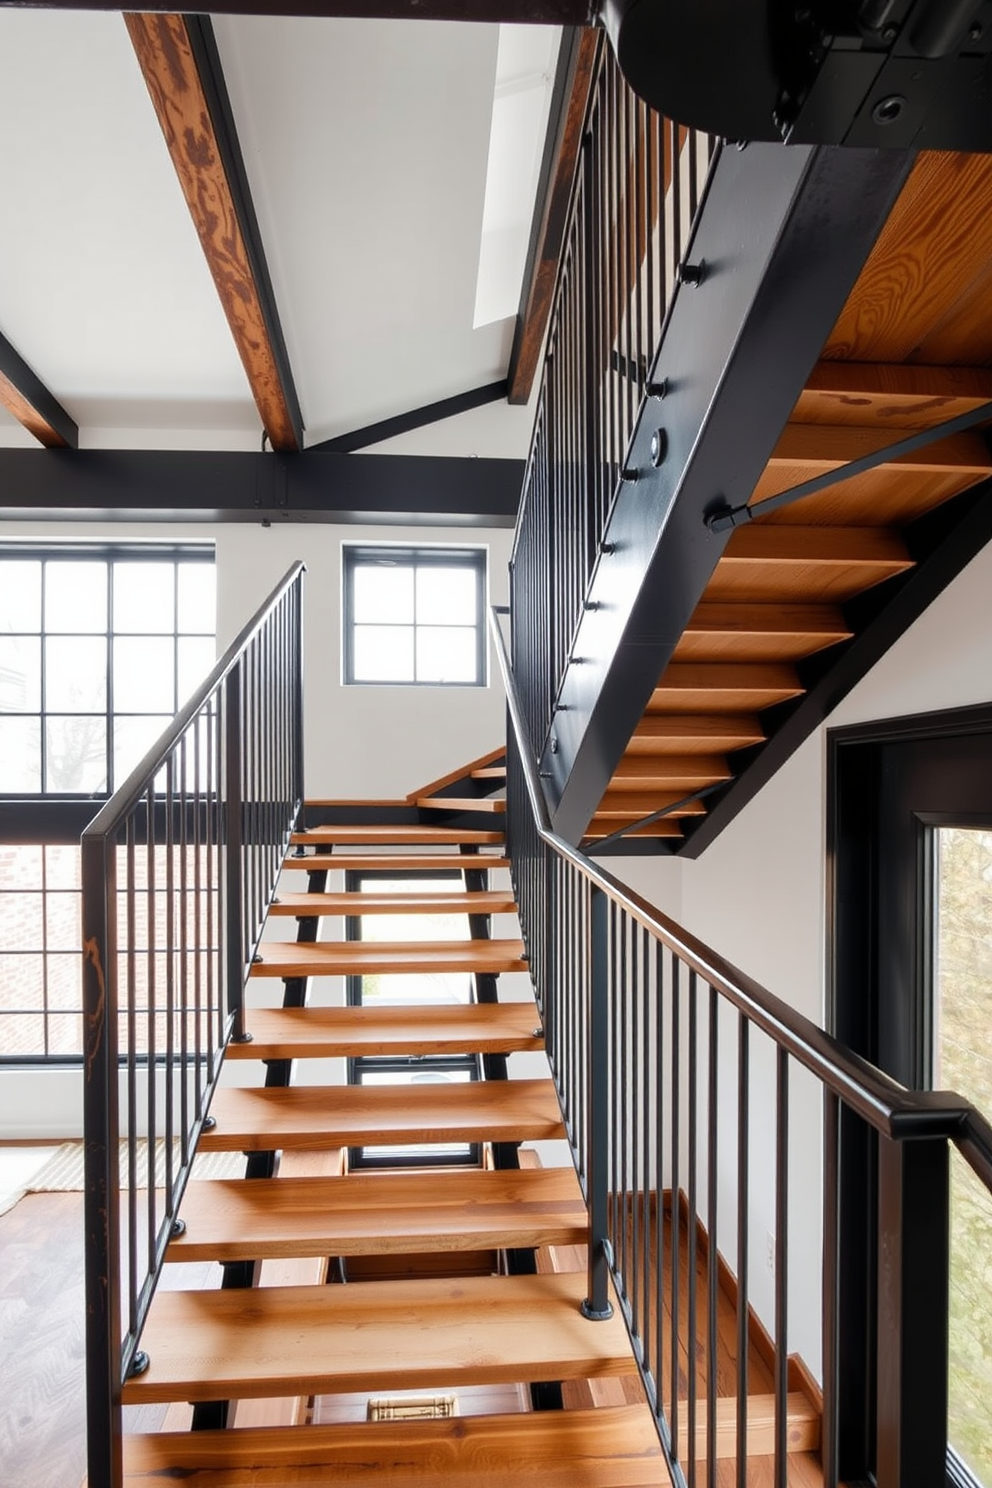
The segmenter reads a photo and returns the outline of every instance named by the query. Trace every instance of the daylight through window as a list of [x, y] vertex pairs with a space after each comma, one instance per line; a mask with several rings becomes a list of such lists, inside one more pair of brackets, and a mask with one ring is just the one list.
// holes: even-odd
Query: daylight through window
[[487, 680], [484, 617], [486, 582], [486, 553], [484, 549], [410, 548], [346, 545], [344, 551], [344, 675], [345, 683], [484, 686]]

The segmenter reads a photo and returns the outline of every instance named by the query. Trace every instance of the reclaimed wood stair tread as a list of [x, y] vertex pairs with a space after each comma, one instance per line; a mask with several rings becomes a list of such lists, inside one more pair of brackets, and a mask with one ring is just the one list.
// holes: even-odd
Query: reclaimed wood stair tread
[[502, 891], [407, 893], [398, 892], [380, 893], [371, 890], [360, 892], [280, 892], [268, 910], [272, 917], [357, 916], [384, 914], [449, 914], [460, 913], [484, 915], [516, 913], [516, 905], [512, 892]]
[[204, 1291], [158, 1291], [141, 1340], [150, 1360], [148, 1370], [124, 1384], [124, 1402], [130, 1404], [373, 1390], [379, 1393], [459, 1381], [470, 1384], [601, 1377], [631, 1372], [630, 1345], [618, 1306], [609, 1321], [589, 1322], [580, 1313], [587, 1278], [580, 1275], [464, 1277], [454, 1281], [374, 1282], [342, 1286], [256, 1288]]
[[428, 874], [486, 870], [492, 868], [508, 868], [511, 864], [507, 857], [497, 854], [467, 854], [437, 853], [433, 854], [393, 853], [358, 854], [341, 851], [288, 855], [283, 864], [283, 871], [340, 871], [383, 872], [402, 875], [407, 873]]
[[656, 1432], [646, 1405], [628, 1405], [594, 1410], [535, 1412], [426, 1421], [359, 1423], [291, 1430], [149, 1434], [125, 1438], [126, 1488], [174, 1488], [178, 1480], [188, 1488], [286, 1488], [324, 1488], [329, 1482], [344, 1488], [421, 1488], [440, 1483], [447, 1488], [515, 1488], [521, 1484], [541, 1488], [655, 1488], [667, 1478]]
[[437, 845], [479, 845], [502, 844], [504, 837], [503, 831], [445, 827], [425, 825], [364, 825], [348, 824], [314, 826], [292, 834], [290, 840], [292, 845], [418, 846]]
[[474, 1169], [444, 1173], [356, 1173], [330, 1178], [227, 1179], [190, 1181], [183, 1198], [182, 1217], [187, 1227], [184, 1234], [170, 1242], [168, 1261], [239, 1260], [270, 1257], [378, 1255], [586, 1243], [589, 1222], [577, 1180], [571, 1168], [500, 1170]]
[[538, 1051], [544, 1048], [538, 1011], [534, 1002], [454, 1005], [313, 1007], [299, 1008], [255, 1008], [247, 1010], [246, 1023], [252, 1041], [228, 1045], [228, 1059], [281, 1059], [392, 1054], [421, 1054]]
[[368, 941], [309, 943], [265, 941], [249, 972], [252, 977], [293, 977], [385, 973], [427, 973], [439, 971], [498, 974], [502, 972], [527, 970], [522, 941], [507, 939], [457, 942], [400, 942], [376, 943]]
[[461, 812], [482, 812], [494, 814], [503, 814], [507, 805], [504, 797], [440, 797], [426, 796], [417, 798], [415, 804], [421, 809], [434, 809]]
[[552, 1081], [545, 1079], [362, 1086], [223, 1087], [214, 1094], [210, 1112], [217, 1124], [201, 1136], [202, 1151], [264, 1151], [292, 1147], [320, 1147], [557, 1139], [564, 1134]]

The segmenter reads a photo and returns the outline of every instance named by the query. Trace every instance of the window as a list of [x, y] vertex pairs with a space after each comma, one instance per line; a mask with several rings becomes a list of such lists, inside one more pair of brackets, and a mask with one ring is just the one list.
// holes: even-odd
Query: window
[[[79, 834], [103, 798], [122, 783], [187, 697], [203, 682], [215, 661], [215, 575], [213, 546], [62, 544], [45, 545], [0, 544], [0, 794], [8, 803], [0, 815], [0, 1062], [78, 1062], [82, 1054]], [[150, 952], [139, 950], [134, 968], [143, 997]]]
[[484, 549], [344, 545], [344, 679], [347, 684], [386, 684], [486, 686], [485, 602], [486, 580], [486, 553]]
[[0, 547], [0, 795], [109, 795], [122, 782], [212, 666], [215, 658], [215, 580], [212, 548], [107, 548], [82, 546], [39, 549]]
[[[348, 976], [347, 993], [350, 1005], [403, 1007], [427, 1004], [464, 1004], [474, 1001], [474, 979], [467, 973], [437, 971], [430, 973]], [[479, 1079], [479, 1061], [475, 1054], [362, 1056], [349, 1059], [349, 1081], [354, 1084], [377, 1085], [460, 1083]], [[468, 919], [464, 913], [396, 913], [349, 917], [346, 922], [348, 938], [377, 942], [449, 941], [469, 938]], [[370, 1146], [351, 1150], [351, 1167], [405, 1167], [462, 1165], [477, 1166], [481, 1160], [478, 1145], [465, 1142], [439, 1145]], [[409, 891], [419, 894], [442, 893], [460, 885], [460, 874], [433, 880], [388, 879], [382, 874], [347, 873], [347, 888], [357, 892], [365, 882], [382, 894], [400, 894]]]

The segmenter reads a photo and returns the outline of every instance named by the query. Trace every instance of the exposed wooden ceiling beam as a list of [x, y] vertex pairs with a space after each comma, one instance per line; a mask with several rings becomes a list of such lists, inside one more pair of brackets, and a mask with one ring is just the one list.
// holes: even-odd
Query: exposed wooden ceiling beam
[[216, 45], [208, 16], [132, 13], [124, 18], [175, 168], [251, 388], [265, 432], [275, 450], [291, 451], [303, 448], [303, 424]]
[[564, 34], [559, 60], [527, 262], [508, 375], [510, 404], [526, 404], [530, 397], [551, 310], [586, 113], [602, 35], [589, 27]]
[[0, 403], [43, 445], [49, 448], [76, 448], [78, 444], [78, 429], [75, 422], [6, 338], [0, 333]]

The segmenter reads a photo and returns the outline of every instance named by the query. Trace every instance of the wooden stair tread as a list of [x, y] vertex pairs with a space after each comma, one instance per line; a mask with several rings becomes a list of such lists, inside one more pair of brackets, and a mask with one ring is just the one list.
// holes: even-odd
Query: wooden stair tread
[[778, 602], [842, 601], [914, 566], [899, 535], [885, 528], [825, 526], [773, 525], [763, 518], [733, 533], [704, 592], [704, 602]]
[[151, 1360], [146, 1372], [125, 1382], [124, 1402], [130, 1404], [373, 1390], [380, 1393], [460, 1380], [466, 1384], [597, 1377], [631, 1371], [630, 1346], [618, 1307], [610, 1320], [590, 1323], [579, 1312], [586, 1288], [584, 1276], [558, 1276], [464, 1277], [456, 1281], [370, 1282], [348, 1286], [254, 1288], [206, 1291], [159, 1291], [154, 1298], [141, 1343]]
[[383, 871], [396, 874], [444, 872], [509, 868], [509, 858], [496, 854], [414, 854], [410, 853], [352, 854], [338, 852], [288, 856], [283, 863], [283, 871], [348, 870], [367, 872]]
[[735, 604], [702, 602], [698, 605], [673, 653], [673, 661], [719, 662], [724, 661], [744, 662], [797, 660], [850, 637], [851, 633], [838, 606], [830, 604]]
[[753, 663], [740, 665], [713, 663], [673, 663], [669, 664], [656, 686], [648, 705], [648, 711], [683, 711], [688, 707], [695, 709], [737, 709], [743, 707], [759, 710], [802, 694], [804, 690], [794, 667], [789, 663]]
[[504, 813], [506, 808], [505, 799], [500, 797], [426, 797], [417, 797], [415, 804], [421, 809], [434, 809], [461, 812], [481, 812], [497, 814]]
[[634, 827], [634, 823], [641, 819], [637, 817], [613, 817], [596, 813], [585, 830], [584, 839], [593, 839], [608, 836], [628, 826], [634, 828], [628, 835], [662, 838], [681, 838], [683, 834], [677, 818], [673, 815], [661, 818], [647, 825]]
[[214, 1094], [210, 1111], [217, 1124], [201, 1136], [202, 1151], [262, 1151], [292, 1147], [323, 1147], [555, 1139], [564, 1133], [552, 1082], [546, 1079], [361, 1086], [222, 1087]]
[[192, 1180], [187, 1187], [181, 1208], [187, 1231], [169, 1244], [168, 1261], [236, 1260], [269, 1257], [378, 1255], [585, 1243], [589, 1224], [579, 1185], [571, 1168], [526, 1170], [453, 1170], [447, 1173], [350, 1174], [331, 1178], [307, 1178]]
[[269, 912], [271, 916], [355, 916], [381, 914], [447, 914], [458, 913], [491, 915], [517, 912], [513, 894], [507, 891], [482, 891], [470, 893], [463, 890], [450, 893], [377, 893], [373, 891], [329, 893], [281, 892], [273, 902]]
[[471, 772], [470, 778], [482, 780], [505, 780], [507, 772], [505, 765], [494, 765], [476, 769]]
[[504, 837], [502, 831], [444, 827], [425, 825], [331, 825], [310, 826], [306, 831], [292, 833], [290, 839], [291, 845], [419, 846], [436, 845], [473, 845], [502, 844]]
[[684, 799], [688, 791], [655, 790], [651, 788], [640, 789], [636, 786], [611, 786], [604, 795], [596, 811], [596, 817], [604, 819], [614, 817], [637, 820], [670, 807], [668, 820], [676, 820], [682, 817], [704, 815], [706, 810], [705, 801], [689, 800], [683, 805], [675, 804]]
[[468, 1416], [435, 1421], [360, 1423], [310, 1427], [303, 1431], [201, 1431], [189, 1434], [165, 1433], [125, 1437], [125, 1481], [129, 1488], [173, 1488], [178, 1477], [189, 1488], [277, 1488], [288, 1481], [276, 1476], [281, 1468], [292, 1468], [297, 1488], [325, 1488], [329, 1482], [347, 1488], [421, 1488], [441, 1482], [448, 1488], [516, 1488], [520, 1483], [538, 1488], [656, 1488], [667, 1476], [650, 1411], [642, 1404], [593, 1410], [532, 1412], [503, 1416]]
[[836, 361], [819, 361], [814, 368], [790, 418], [791, 423], [850, 424], [900, 431], [921, 430], [962, 415], [992, 400], [992, 370], [983, 367], [933, 366]]
[[243, 1060], [374, 1055], [392, 1053], [427, 1054], [538, 1051], [544, 1048], [538, 1011], [533, 1002], [495, 1004], [278, 1008], [254, 1008], [247, 1010], [246, 1023], [252, 1041], [229, 1044], [226, 1057]]
[[265, 941], [249, 973], [253, 977], [298, 977], [345, 974], [427, 973], [441, 971], [496, 974], [512, 971], [527, 971], [522, 940], [499, 939], [456, 942], [406, 942], [376, 943], [367, 941], [308, 943]]
[[737, 713], [718, 716], [685, 710], [680, 713], [669, 715], [645, 714], [637, 726], [628, 746], [627, 755], [661, 756], [668, 753], [707, 752], [714, 750], [729, 751], [764, 742], [765, 734], [754, 713]]

